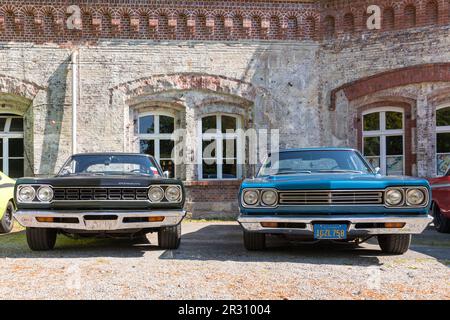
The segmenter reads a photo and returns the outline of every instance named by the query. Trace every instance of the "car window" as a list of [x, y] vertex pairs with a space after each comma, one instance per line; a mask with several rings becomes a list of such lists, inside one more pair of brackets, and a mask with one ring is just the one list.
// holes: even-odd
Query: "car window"
[[288, 174], [301, 172], [305, 173], [336, 172], [350, 172], [373, 173], [372, 169], [363, 159], [358, 153], [352, 150], [303, 150], [299, 151], [289, 151], [276, 153], [267, 158], [260, 170], [258, 176], [263, 176], [281, 174]]
[[82, 174], [114, 175], [126, 174], [129, 175], [139, 175], [162, 176], [161, 170], [154, 160], [150, 157], [141, 155], [97, 155], [88, 154], [73, 156], [64, 166], [59, 175]]

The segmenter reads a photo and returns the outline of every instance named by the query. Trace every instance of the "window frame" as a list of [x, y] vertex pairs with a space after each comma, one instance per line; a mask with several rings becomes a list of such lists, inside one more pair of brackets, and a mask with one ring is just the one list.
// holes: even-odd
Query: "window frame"
[[[157, 163], [161, 166], [160, 148], [160, 144], [161, 140], [172, 140], [174, 143], [174, 149], [171, 151], [175, 154], [173, 158], [164, 158], [161, 160], [171, 160], [174, 164], [174, 169], [173, 176], [176, 177], [178, 172], [176, 164], [177, 150], [176, 151], [177, 146], [176, 141], [173, 133], [177, 130], [176, 125], [177, 117], [173, 113], [161, 111], [149, 111], [147, 112], [143, 112], [138, 114], [137, 121], [137, 129], [138, 143], [139, 153], [141, 153], [140, 144], [142, 140], [154, 140], [154, 154], [153, 156]], [[154, 126], [155, 130], [154, 133], [140, 133], [140, 119], [147, 116], [154, 116]], [[172, 117], [174, 121], [174, 132], [170, 133], [160, 133], [160, 116]]]
[[10, 113], [7, 114], [0, 114], [0, 118], [6, 118], [4, 129], [0, 131], [0, 138], [3, 143], [2, 150], [3, 155], [0, 157], [0, 161], [2, 161], [3, 167], [2, 172], [8, 176], [10, 175], [9, 168], [9, 160], [23, 160], [25, 163], [25, 149], [22, 157], [9, 157], [9, 139], [22, 139], [24, 144], [24, 126], [22, 131], [15, 131], [11, 132], [10, 130], [12, 119], [15, 118], [22, 119], [24, 125], [24, 119], [22, 115]]
[[[197, 140], [198, 172], [198, 180], [207, 181], [213, 181], [228, 180], [233, 181], [242, 179], [243, 173], [243, 152], [242, 148], [243, 144], [241, 131], [243, 126], [242, 117], [237, 114], [222, 112], [217, 112], [200, 115], [202, 116], [197, 121]], [[236, 153], [235, 157], [236, 161], [236, 178], [223, 178], [223, 163], [222, 159], [226, 160], [223, 156], [223, 140], [234, 139], [236, 140]], [[203, 140], [209, 141], [216, 140], [216, 155], [215, 155], [217, 174], [217, 178], [203, 178]], [[222, 122], [221, 120], [222, 116], [232, 117], [236, 119], [236, 128], [234, 133], [222, 133]], [[216, 116], [216, 133], [203, 133], [203, 127], [202, 120], [207, 117], [211, 117], [212, 116]]]
[[[438, 126], [437, 123], [437, 111], [443, 109], [450, 108], [450, 104], [445, 104], [437, 107], [436, 106], [435, 115], [435, 126], [436, 128], [435, 133], [436, 151], [435, 149], [436, 157], [436, 174], [439, 174], [438, 169], [438, 163], [437, 159], [438, 155], [447, 154], [449, 153], [438, 153], [437, 148], [437, 135], [440, 133], [450, 133], [450, 126]], [[450, 166], [445, 174], [444, 175], [449, 172], [448, 170], [450, 170]]]
[[[405, 110], [400, 107], [391, 107], [387, 106], [385, 107], [381, 107], [368, 109], [361, 113], [361, 135], [362, 139], [361, 143], [363, 156], [366, 158], [369, 157], [364, 154], [365, 138], [370, 137], [380, 137], [380, 171], [383, 175], [387, 175], [387, 157], [397, 155], [387, 155], [386, 148], [386, 138], [394, 136], [402, 136], [402, 155], [401, 155], [403, 159], [402, 164], [402, 175], [404, 175], [406, 171], [406, 136], [405, 138], [406, 131]], [[402, 114], [402, 129], [386, 129], [386, 112], [397, 112]], [[364, 116], [368, 115], [373, 113], [379, 113], [379, 123], [380, 125], [379, 130], [364, 131]]]

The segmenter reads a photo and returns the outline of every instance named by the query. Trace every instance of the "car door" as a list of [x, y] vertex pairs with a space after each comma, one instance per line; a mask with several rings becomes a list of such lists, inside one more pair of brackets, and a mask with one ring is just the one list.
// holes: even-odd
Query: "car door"
[[445, 176], [431, 180], [432, 185], [432, 189], [433, 199], [437, 202], [442, 213], [448, 215], [450, 214], [450, 167]]
[[1, 172], [0, 173], [0, 219], [3, 218], [4, 213], [6, 210], [7, 205], [9, 201], [13, 199], [13, 197], [15, 181], [7, 176]]

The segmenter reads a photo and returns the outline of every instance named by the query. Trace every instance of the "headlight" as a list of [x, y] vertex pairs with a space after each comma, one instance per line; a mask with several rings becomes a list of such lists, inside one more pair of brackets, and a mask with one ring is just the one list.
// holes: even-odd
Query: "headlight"
[[50, 202], [53, 198], [53, 190], [51, 187], [47, 186], [42, 186], [38, 189], [37, 196], [37, 197], [40, 201], [45, 202]]
[[399, 189], [389, 189], [386, 193], [385, 202], [390, 206], [396, 206], [400, 204], [403, 200], [403, 194], [401, 190]]
[[153, 186], [155, 187], [151, 187], [148, 192], [148, 196], [151, 202], [160, 202], [164, 197], [164, 192], [162, 188], [158, 186]]
[[176, 202], [180, 199], [181, 193], [180, 188], [176, 186], [168, 186], [165, 191], [165, 195], [166, 199], [170, 202]]
[[417, 206], [421, 205], [424, 203], [425, 199], [425, 194], [422, 190], [413, 188], [415, 189], [409, 189], [406, 194], [406, 200], [408, 205]]
[[271, 190], [266, 190], [268, 191], [263, 191], [261, 198], [263, 204], [268, 206], [272, 206], [276, 204], [277, 200], [277, 194], [275, 191]]
[[27, 186], [20, 188], [18, 192], [18, 200], [21, 202], [31, 202], [34, 200], [36, 193], [34, 188], [30, 186]]
[[245, 204], [250, 205], [255, 205], [258, 201], [259, 195], [258, 191], [254, 190], [248, 190], [244, 192], [243, 201], [244, 199]]

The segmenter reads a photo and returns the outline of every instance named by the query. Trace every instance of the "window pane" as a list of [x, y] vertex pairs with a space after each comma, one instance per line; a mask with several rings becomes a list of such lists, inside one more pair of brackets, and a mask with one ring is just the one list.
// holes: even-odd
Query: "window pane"
[[226, 116], [222, 116], [221, 119], [222, 128], [222, 132], [226, 134], [227, 130], [231, 130], [235, 131], [236, 129], [236, 118], [234, 117]]
[[222, 174], [222, 178], [225, 179], [233, 179], [237, 177], [237, 170], [236, 163], [232, 164], [223, 164]]
[[363, 119], [364, 124], [363, 125], [364, 131], [375, 131], [380, 129], [380, 113], [372, 113], [364, 116], [364, 121]]
[[380, 154], [380, 138], [378, 137], [367, 137], [365, 138], [364, 139], [364, 155], [369, 157], [372, 156], [379, 156]]
[[164, 116], [160, 116], [159, 121], [160, 129], [160, 133], [172, 134], [174, 131], [174, 118], [172, 117]]
[[439, 176], [443, 176], [447, 171], [449, 167], [450, 169], [450, 153], [446, 154], [438, 154], [437, 157], [437, 173]]
[[11, 122], [10, 131], [13, 132], [23, 132], [23, 119], [21, 118], [12, 118]]
[[226, 158], [236, 158], [237, 152], [237, 144], [236, 139], [227, 139], [223, 140], [223, 157]]
[[437, 153], [450, 153], [450, 132], [446, 132], [448, 133], [438, 133], [437, 136]]
[[389, 130], [402, 129], [403, 127], [403, 114], [399, 112], [386, 112], [386, 129]]
[[24, 150], [23, 139], [21, 138], [10, 138], [9, 141], [9, 157], [23, 157], [24, 155]]
[[140, 151], [141, 153], [150, 155], [154, 156], [154, 140], [141, 140], [140, 143]]
[[203, 161], [202, 167], [203, 171], [203, 179], [217, 179], [217, 166], [215, 162], [211, 164], [211, 162], [209, 161]]
[[23, 177], [24, 173], [24, 160], [22, 159], [10, 159], [9, 162], [9, 177], [14, 178], [18, 178]]
[[6, 118], [0, 118], [0, 131], [4, 131], [5, 130]]
[[171, 160], [161, 160], [160, 163], [161, 168], [162, 166], [163, 171], [169, 171], [170, 173], [170, 175], [168, 175], [172, 178], [174, 177], [175, 171], [174, 162]]
[[443, 108], [436, 111], [436, 125], [439, 126], [450, 126], [450, 107], [446, 107], [448, 108]]
[[145, 116], [139, 118], [139, 133], [142, 134], [149, 134], [154, 133], [154, 116]]
[[403, 136], [387, 136], [386, 139], [386, 155], [403, 155]]
[[160, 158], [172, 158], [172, 151], [174, 148], [174, 141], [172, 140], [160, 140]]
[[216, 140], [203, 140], [202, 145], [202, 158], [204, 159], [211, 158], [215, 158], [216, 156]]
[[0, 138], [0, 157], [3, 157], [3, 139]]
[[210, 116], [202, 118], [202, 132], [204, 133], [208, 131], [208, 130], [217, 129], [217, 121], [215, 114], [214, 116]]
[[403, 156], [395, 156], [397, 157], [389, 156], [391, 157], [386, 157], [386, 167], [387, 175], [403, 175]]

